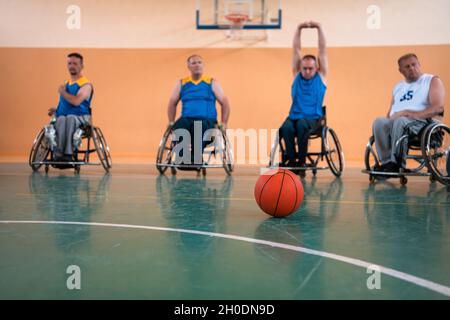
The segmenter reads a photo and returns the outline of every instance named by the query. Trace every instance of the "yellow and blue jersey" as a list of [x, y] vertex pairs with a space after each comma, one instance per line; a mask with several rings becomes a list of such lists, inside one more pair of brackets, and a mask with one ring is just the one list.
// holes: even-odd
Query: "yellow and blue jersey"
[[181, 79], [181, 90], [180, 95], [182, 103], [182, 111], [181, 113], [182, 117], [205, 119], [212, 119], [217, 120], [217, 113], [215, 103], [216, 99], [212, 87], [212, 83], [213, 79], [211, 77], [203, 75], [199, 80], [194, 81], [191, 76]]
[[[91, 115], [91, 108], [90, 108], [93, 95], [93, 91], [92, 90], [90, 97], [82, 102], [79, 106], [75, 106], [71, 104], [61, 95], [58, 106], [56, 112], [56, 116], [79, 115], [77, 116], [87, 115]], [[66, 87], [66, 92], [72, 95], [76, 95], [82, 86], [92, 83], [84, 76], [74, 82], [68, 80], [65, 85]]]

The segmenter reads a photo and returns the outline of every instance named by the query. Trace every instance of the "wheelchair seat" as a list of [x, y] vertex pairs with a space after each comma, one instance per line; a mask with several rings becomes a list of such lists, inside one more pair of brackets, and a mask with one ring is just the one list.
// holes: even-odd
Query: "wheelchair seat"
[[[310, 169], [315, 177], [318, 170], [330, 169], [337, 178], [341, 175], [344, 168], [344, 155], [339, 140], [335, 131], [331, 128], [327, 126], [326, 111], [326, 106], [322, 107], [323, 116], [320, 120], [320, 125], [309, 134], [308, 141], [320, 138], [321, 140], [321, 150], [318, 152], [314, 152], [308, 151], [306, 155], [306, 167], [285, 167], [286, 160], [287, 156], [278, 130], [277, 132], [277, 136], [272, 146], [268, 168], [274, 168], [278, 166], [283, 166], [288, 169], [296, 171], [300, 173]], [[328, 165], [324, 167], [318, 167], [318, 163], [325, 159]], [[275, 159], [280, 152], [281, 157], [281, 162], [277, 164]]]
[[[400, 169], [400, 172], [375, 172], [373, 168], [379, 166], [380, 162], [375, 148], [374, 147], [375, 140], [373, 136], [370, 137], [366, 147], [364, 160], [366, 169], [362, 172], [369, 174], [369, 180], [372, 184], [379, 178], [393, 177], [400, 178], [401, 185], [406, 185], [408, 181], [407, 176], [427, 176], [433, 182], [437, 180], [448, 186], [450, 185], [449, 170], [447, 169], [448, 157], [450, 154], [450, 128], [444, 124], [427, 119], [428, 124], [424, 124], [417, 133], [410, 130], [414, 123], [413, 122], [405, 127], [404, 133], [400, 139], [394, 143], [395, 148], [402, 148], [407, 145], [406, 161], [417, 163], [416, 167], [412, 167]], [[407, 139], [407, 144], [403, 140]], [[414, 154], [409, 152], [414, 150]]]
[[[216, 124], [214, 128], [220, 130], [220, 140], [215, 140], [219, 137], [213, 134], [203, 149], [202, 157], [205, 157], [205, 152], [207, 156], [207, 159], [203, 158], [203, 164], [177, 164], [175, 160], [176, 156], [172, 151], [176, 143], [172, 140], [173, 136], [173, 126], [169, 125], [166, 130], [160, 142], [157, 154], [156, 167], [160, 174], [164, 174], [169, 167], [172, 175], [176, 174], [177, 170], [196, 171], [205, 175], [208, 168], [223, 168], [228, 176], [234, 169], [232, 146], [229, 141], [225, 130]], [[212, 159], [213, 160], [219, 164], [211, 164]]]
[[[102, 132], [100, 128], [93, 126], [91, 122], [83, 124], [76, 130], [74, 134], [80, 129], [82, 130], [79, 147], [73, 149], [73, 160], [64, 162], [60, 161], [55, 161], [52, 149], [45, 134], [46, 125], [38, 134], [35, 139], [29, 155], [29, 164], [33, 171], [38, 171], [41, 166], [45, 165], [45, 172], [48, 172], [50, 166], [60, 169], [74, 168], [76, 173], [80, 173], [80, 166], [85, 165], [101, 165], [107, 173], [112, 166], [112, 161], [109, 148]], [[99, 160], [98, 164], [89, 160], [92, 153], [97, 154]], [[86, 143], [86, 148], [80, 148], [83, 138]], [[52, 119], [49, 126], [53, 126], [54, 122]], [[82, 158], [80, 160], [79, 158], [81, 154]]]
[[421, 141], [422, 137], [425, 132], [428, 125], [432, 123], [432, 121], [428, 119], [428, 124], [423, 124], [423, 127], [418, 131], [420, 132], [416, 133], [408, 129], [416, 122], [411, 122], [410, 124], [405, 127], [405, 135], [407, 135], [408, 143], [408, 148], [412, 150], [420, 150], [421, 148]]

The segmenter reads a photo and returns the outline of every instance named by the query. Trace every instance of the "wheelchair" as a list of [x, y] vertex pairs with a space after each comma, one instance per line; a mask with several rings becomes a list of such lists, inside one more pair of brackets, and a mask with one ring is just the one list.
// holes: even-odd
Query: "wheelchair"
[[[54, 154], [53, 150], [55, 146], [47, 134], [48, 130], [54, 130], [54, 124], [57, 120], [53, 118], [49, 125], [45, 126], [37, 135], [32, 146], [29, 157], [29, 165], [35, 173], [43, 166], [45, 167], [45, 172], [48, 173], [50, 165], [52, 168], [65, 169], [73, 168], [76, 174], [80, 172], [80, 166], [85, 165], [101, 165], [107, 174], [112, 166], [112, 161], [109, 148], [107, 144], [101, 129], [90, 124], [83, 124], [76, 130], [75, 134], [80, 134], [78, 146], [74, 151], [72, 161], [63, 162], [54, 160]], [[99, 162], [92, 162], [90, 158], [92, 152], [98, 155]], [[84, 149], [80, 148], [84, 145], [86, 146]]]
[[[169, 125], [165, 131], [158, 148], [156, 163], [156, 167], [160, 174], [164, 174], [167, 169], [170, 168], [171, 174], [176, 176], [177, 170], [195, 171], [199, 174], [206, 175], [206, 170], [212, 168], [223, 168], [228, 176], [230, 176], [234, 169], [233, 154], [231, 145], [224, 129], [216, 124], [215, 129], [220, 131], [220, 135], [211, 136], [211, 141], [207, 144], [203, 150], [203, 164], [175, 164], [177, 155], [172, 152], [176, 144], [173, 140], [174, 132], [173, 125]], [[206, 156], [206, 161], [204, 160]]]
[[411, 133], [407, 124], [403, 134], [393, 147], [397, 150], [406, 144], [404, 140], [407, 140], [407, 151], [406, 161], [408, 169], [401, 168], [398, 172], [384, 172], [376, 171], [373, 169], [381, 164], [374, 145], [374, 137], [371, 136], [366, 146], [364, 159], [365, 163], [365, 168], [362, 172], [369, 175], [369, 180], [372, 184], [377, 180], [383, 180], [389, 178], [399, 178], [401, 185], [406, 185], [408, 181], [408, 176], [428, 176], [431, 182], [438, 181], [444, 185], [450, 186], [450, 161], [449, 157], [450, 147], [450, 128], [442, 123], [434, 122], [430, 122], [422, 128], [418, 134]]
[[[345, 165], [344, 154], [336, 132], [331, 128], [327, 126], [326, 117], [326, 108], [325, 106], [322, 107], [323, 117], [321, 120], [321, 124], [317, 129], [310, 133], [308, 140], [308, 144], [310, 145], [312, 141], [320, 138], [320, 151], [312, 152], [308, 150], [306, 157], [306, 167], [287, 167], [283, 166], [287, 161], [287, 155], [284, 142], [279, 135], [279, 130], [277, 131], [276, 138], [272, 146], [268, 168], [272, 169], [273, 168], [281, 167], [285, 169], [296, 171], [300, 170], [304, 172], [308, 170], [312, 171], [313, 176], [316, 176], [318, 170], [325, 170], [330, 169], [333, 174], [337, 177], [340, 177], [343, 171]], [[325, 159], [328, 165], [326, 166], [319, 166], [320, 162]], [[276, 163], [279, 154], [281, 158], [281, 162]]]

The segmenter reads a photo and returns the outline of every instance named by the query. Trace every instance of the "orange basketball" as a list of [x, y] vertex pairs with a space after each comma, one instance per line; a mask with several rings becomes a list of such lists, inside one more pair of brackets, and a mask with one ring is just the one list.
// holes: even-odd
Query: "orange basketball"
[[285, 217], [296, 211], [301, 205], [304, 195], [304, 190], [300, 180], [295, 174], [288, 170], [284, 169], [273, 169], [261, 175], [257, 181], [255, 186], [254, 193], [255, 199], [261, 209], [268, 214], [277, 217]]

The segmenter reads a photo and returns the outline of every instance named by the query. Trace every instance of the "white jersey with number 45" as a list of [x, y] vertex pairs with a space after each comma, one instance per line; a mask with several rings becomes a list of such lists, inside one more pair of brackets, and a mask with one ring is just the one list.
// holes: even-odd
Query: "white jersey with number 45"
[[430, 74], [423, 74], [417, 81], [409, 83], [404, 80], [398, 83], [393, 90], [393, 94], [394, 102], [391, 109], [390, 115], [404, 110], [419, 111], [423, 111], [428, 107], [429, 103], [428, 98], [430, 86], [432, 80], [434, 76]]

